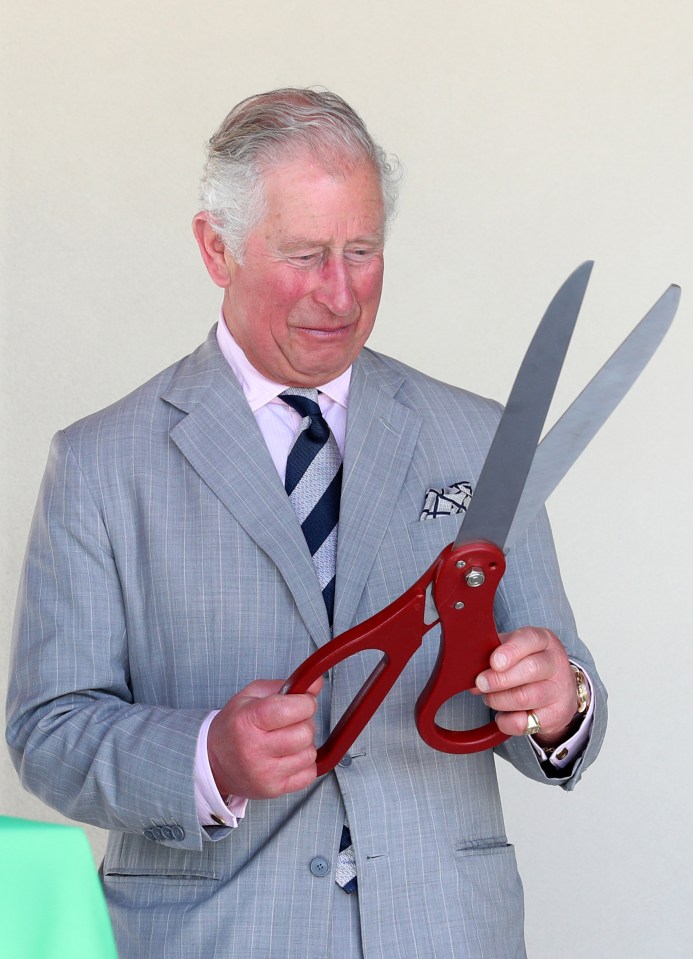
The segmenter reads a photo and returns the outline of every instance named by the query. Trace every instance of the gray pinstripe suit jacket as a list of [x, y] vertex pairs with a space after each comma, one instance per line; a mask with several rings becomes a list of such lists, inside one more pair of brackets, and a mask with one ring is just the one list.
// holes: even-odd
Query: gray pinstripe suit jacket
[[[366, 959], [523, 956], [522, 889], [503, 824], [492, 753], [451, 757], [423, 745], [414, 728], [414, 702], [430, 673], [438, 648], [431, 633], [353, 750], [353, 761], [305, 793], [251, 803], [240, 829], [202, 829], [196, 820], [192, 774], [197, 733], [204, 716], [256, 677], [284, 677], [330, 634], [324, 606], [301, 530], [241, 390], [221, 355], [213, 333], [197, 351], [114, 405], [71, 426], [55, 438], [35, 515], [20, 593], [9, 704], [8, 742], [25, 786], [69, 817], [111, 830], [102, 873], [122, 959], [216, 957], [299, 959], [326, 956], [336, 883], [312, 874], [308, 864], [319, 854], [334, 864], [345, 809], [356, 845], [362, 935]], [[414, 581], [456, 533], [456, 518], [418, 521], [426, 488], [475, 479], [498, 418], [497, 405], [432, 380], [389, 358], [364, 350], [354, 367], [349, 404], [339, 541], [334, 631], [340, 632], [379, 610]], [[578, 638], [561, 584], [547, 522], [543, 516], [513, 553], [496, 605], [500, 630], [529, 624], [550, 626], [595, 680], [598, 698], [595, 727], [581, 769], [593, 761], [603, 736], [606, 700], [592, 660]], [[321, 698], [322, 733], [339, 716], [373, 666], [375, 654], [342, 664]], [[488, 721], [484, 704], [465, 693], [447, 704], [445, 722], [460, 728]], [[529, 777], [546, 781], [527, 743], [520, 737], [496, 750]], [[581, 771], [555, 782], [572, 789]]]

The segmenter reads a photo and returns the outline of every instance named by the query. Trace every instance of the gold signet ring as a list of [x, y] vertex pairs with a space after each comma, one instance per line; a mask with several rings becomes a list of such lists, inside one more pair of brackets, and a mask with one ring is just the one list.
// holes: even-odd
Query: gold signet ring
[[527, 717], [527, 723], [525, 731], [525, 735], [530, 736], [537, 734], [541, 731], [541, 724], [538, 718], [534, 712], [528, 712]]

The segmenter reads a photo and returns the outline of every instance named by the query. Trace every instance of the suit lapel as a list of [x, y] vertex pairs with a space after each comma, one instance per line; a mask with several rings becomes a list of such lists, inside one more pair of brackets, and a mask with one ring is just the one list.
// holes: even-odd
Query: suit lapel
[[[316, 644], [321, 646], [331, 638], [325, 607], [305, 540], [253, 415], [239, 385], [218, 348], [213, 330], [204, 345], [180, 364], [162, 398], [186, 414], [171, 430], [170, 437], [197, 473], [250, 536], [277, 566], [294, 598], [301, 617]], [[335, 611], [335, 635], [350, 627], [378, 549], [390, 521], [415, 449], [422, 417], [395, 397], [404, 378], [368, 350], [364, 350], [354, 365], [350, 390], [338, 548]]]
[[171, 438], [193, 468], [255, 542], [276, 564], [294, 598], [309, 633], [320, 646], [330, 639], [330, 632], [326, 611], [307, 545], [295, 514], [291, 507], [260, 431], [238, 383], [219, 350], [213, 330], [206, 342], [180, 365], [162, 398], [187, 414], [171, 430]]
[[396, 397], [403, 378], [368, 350], [364, 350], [354, 365], [350, 388], [338, 546], [335, 610], [335, 633], [342, 632], [351, 625], [376, 554], [389, 523], [413, 455], [422, 421], [418, 413], [400, 402]]

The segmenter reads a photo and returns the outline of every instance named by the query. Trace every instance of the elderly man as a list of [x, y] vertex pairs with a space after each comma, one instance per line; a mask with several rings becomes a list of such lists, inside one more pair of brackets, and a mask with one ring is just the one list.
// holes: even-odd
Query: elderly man
[[[384, 607], [415, 581], [456, 533], [460, 515], [432, 516], [423, 503], [447, 488], [462, 512], [499, 418], [497, 405], [432, 379], [365, 347], [380, 302], [386, 229], [395, 201], [397, 172], [351, 108], [333, 93], [288, 89], [253, 97], [234, 108], [211, 141], [195, 235], [210, 278], [223, 290], [222, 317], [203, 346], [122, 400], [60, 432], [54, 441], [31, 533], [19, 602], [7, 739], [24, 785], [68, 816], [111, 830], [102, 875], [122, 959], [369, 957], [523, 957], [523, 893], [502, 818], [492, 752], [453, 756], [430, 749], [416, 735], [413, 706], [436, 660], [436, 639], [427, 639], [378, 713], [334, 772], [317, 779], [315, 740], [321, 741], [373, 667], [366, 656], [342, 664], [306, 694], [281, 696], [282, 680], [317, 646]], [[535, 780], [572, 788], [599, 750], [605, 723], [605, 694], [589, 654], [579, 639], [561, 584], [546, 517], [542, 515], [511, 555], [494, 611], [503, 640], [474, 690], [444, 704], [444, 723], [463, 729], [494, 719], [510, 738], [495, 751]], [[320, 464], [318, 490], [306, 480], [306, 461]]]

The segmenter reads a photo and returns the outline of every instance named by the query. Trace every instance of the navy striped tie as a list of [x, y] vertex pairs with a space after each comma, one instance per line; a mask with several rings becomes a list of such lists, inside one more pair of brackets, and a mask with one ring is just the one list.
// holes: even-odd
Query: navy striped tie
[[[302, 419], [287, 459], [285, 487], [300, 522], [313, 560], [331, 625], [333, 618], [337, 540], [342, 476], [341, 456], [335, 439], [319, 408], [317, 389], [292, 388], [280, 394], [281, 399], [297, 411]], [[335, 881], [349, 894], [357, 890], [357, 883], [354, 853], [349, 827], [345, 821], [342, 833]]]
[[287, 459], [285, 487], [299, 520], [311, 554], [331, 625], [333, 619], [337, 541], [342, 474], [341, 456], [335, 439], [319, 408], [317, 389], [296, 388], [282, 392], [281, 399], [301, 414], [302, 420]]

